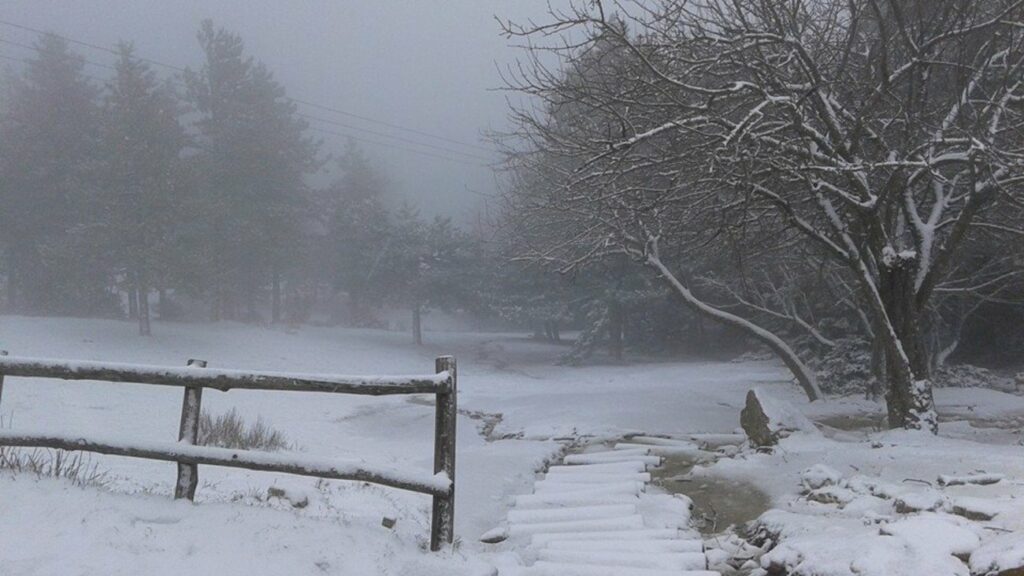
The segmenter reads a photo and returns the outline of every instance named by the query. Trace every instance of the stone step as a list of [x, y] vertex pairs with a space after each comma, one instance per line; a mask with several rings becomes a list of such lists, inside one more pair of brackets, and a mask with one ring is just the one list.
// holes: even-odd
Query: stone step
[[613, 451], [606, 452], [574, 454], [566, 456], [563, 460], [564, 463], [570, 465], [587, 465], [626, 462], [638, 462], [648, 466], [656, 466], [660, 465], [662, 459], [658, 456], [645, 455], [630, 451]]
[[582, 565], [541, 561], [529, 567], [509, 570], [503, 570], [500, 576], [721, 576], [718, 572], [705, 570], [691, 571], [665, 570], [634, 568], [628, 568], [612, 566]]
[[682, 540], [668, 539], [666, 540], [550, 540], [543, 543], [541, 547], [551, 549], [585, 551], [609, 551], [654, 553], [673, 552], [704, 552], [703, 540]]
[[619, 505], [606, 505], [566, 508], [518, 510], [509, 510], [507, 519], [510, 524], [525, 524], [612, 518], [618, 518], [635, 515], [638, 508], [632, 504], [621, 504]]
[[545, 548], [538, 552], [538, 561], [544, 561], [569, 564], [591, 564], [600, 566], [672, 570], [682, 571], [687, 570], [702, 570], [707, 568], [707, 560], [703, 552], [665, 553], [656, 553], [609, 551], [586, 551], [566, 550]]
[[[625, 481], [621, 482], [594, 485], [594, 489], [588, 489], [587, 493], [611, 493], [637, 495], [645, 490], [646, 483], [635, 481]], [[534, 486], [535, 494], [550, 493], [578, 493], [583, 492], [579, 484], [543, 480], [535, 483]]]
[[639, 499], [635, 494], [612, 493], [589, 490], [582, 490], [570, 492], [555, 492], [514, 496], [513, 501], [514, 507], [518, 509], [543, 509], [563, 507], [567, 508], [585, 506], [621, 504], [639, 504]]
[[541, 546], [549, 542], [562, 540], [583, 541], [653, 541], [679, 539], [682, 532], [675, 529], [643, 529], [616, 531], [578, 532], [569, 532], [534, 535], [531, 540], [532, 546]]
[[546, 481], [553, 482], [586, 484], [603, 484], [627, 481], [632, 481], [648, 483], [651, 479], [650, 473], [630, 473], [626, 474], [618, 473], [597, 473], [575, 474], [550, 474], [545, 477]]
[[641, 473], [646, 471], [646, 465], [642, 462], [634, 461], [630, 462], [625, 462], [599, 463], [592, 464], [568, 466], [562, 465], [551, 466], [548, 470], [546, 475], [559, 474], [579, 474], [602, 473]]

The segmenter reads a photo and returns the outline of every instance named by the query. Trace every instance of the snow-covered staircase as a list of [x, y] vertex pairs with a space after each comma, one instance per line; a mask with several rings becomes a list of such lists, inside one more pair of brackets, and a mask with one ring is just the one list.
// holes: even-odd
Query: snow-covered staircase
[[651, 480], [649, 469], [660, 465], [663, 455], [697, 453], [698, 446], [684, 441], [656, 438], [636, 437], [609, 450], [592, 451], [566, 456], [562, 464], [550, 467], [544, 477], [535, 482], [533, 494], [516, 496], [504, 525], [489, 532], [480, 539], [486, 542], [497, 542], [509, 539], [521, 543], [520, 555], [528, 566], [502, 569], [501, 576], [717, 576], [717, 572], [706, 570], [708, 563], [701, 538], [689, 525], [692, 504], [686, 496], [650, 493], [646, 489]]

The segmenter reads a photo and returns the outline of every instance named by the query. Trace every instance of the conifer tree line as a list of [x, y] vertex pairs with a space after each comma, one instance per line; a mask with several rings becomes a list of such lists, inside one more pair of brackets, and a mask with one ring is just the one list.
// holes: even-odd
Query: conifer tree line
[[[160, 78], [129, 42], [119, 44], [112, 72], [102, 79], [85, 73], [85, 60], [57, 35], [40, 35], [25, 65], [4, 75], [0, 92], [0, 264], [4, 307], [7, 313], [130, 317], [137, 319], [141, 335], [151, 334], [151, 317], [170, 319], [201, 306], [208, 318], [257, 322], [303, 322], [322, 292], [349, 294], [348, 322], [372, 325], [376, 308], [385, 305], [410, 309], [415, 340], [421, 340], [419, 327], [423, 311], [465, 300], [463, 275], [472, 262], [479, 262], [479, 245], [445, 218], [425, 219], [415, 209], [387, 198], [387, 181], [354, 144], [337, 156], [309, 134], [309, 126], [268, 67], [248, 55], [241, 37], [206, 20], [196, 34], [203, 64], [173, 77]], [[335, 184], [318, 189], [306, 184], [312, 174], [336, 161], [341, 175]]]

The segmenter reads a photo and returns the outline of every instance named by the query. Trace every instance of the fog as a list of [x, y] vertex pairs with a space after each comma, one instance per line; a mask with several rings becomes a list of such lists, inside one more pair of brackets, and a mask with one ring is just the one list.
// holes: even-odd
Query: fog
[[[10, 0], [0, 3], [0, 20], [48, 31], [107, 48], [124, 39], [135, 42], [138, 56], [181, 67], [199, 67], [202, 57], [195, 35], [201, 21], [208, 18], [243, 37], [248, 53], [266, 64], [293, 98], [341, 110], [376, 122], [302, 105], [300, 112], [326, 120], [308, 119], [314, 129], [310, 134], [324, 139], [326, 153], [343, 149], [346, 138], [322, 130], [354, 137], [388, 177], [396, 192], [416, 203], [426, 214], [446, 213], [459, 220], [473, 218], [483, 199], [494, 193], [494, 176], [488, 164], [497, 159], [480, 135], [488, 129], [504, 127], [507, 110], [498, 67], [515, 59], [494, 17], [522, 19], [544, 15], [548, 3], [534, 0], [507, 2], [493, 0], [409, 1], [350, 1], [188, 0], [169, 2], [157, 0], [101, 0], [86, 2], [55, 0]], [[0, 56], [27, 58], [33, 51], [8, 43], [31, 44], [38, 34], [4, 25], [0, 31]], [[112, 65], [113, 55], [74, 43], [71, 48], [92, 62]], [[85, 72], [105, 78], [109, 71], [87, 64]], [[330, 180], [330, 164], [315, 178], [319, 183]], [[380, 121], [418, 131], [397, 130]], [[158, 66], [159, 74], [173, 72]]]
[[0, 576], [107, 575], [277, 575], [618, 576], [622, 574], [943, 576], [1024, 574], [1024, 83], [1023, 0], [0, 0]]

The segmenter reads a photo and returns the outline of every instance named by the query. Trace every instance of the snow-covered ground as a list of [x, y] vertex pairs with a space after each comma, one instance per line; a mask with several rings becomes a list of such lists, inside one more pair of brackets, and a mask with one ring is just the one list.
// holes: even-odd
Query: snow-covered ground
[[[130, 323], [94, 320], [0, 317], [0, 347], [15, 355], [183, 366], [190, 357], [209, 361], [210, 367], [348, 374], [429, 374], [435, 355], [454, 354], [459, 362], [460, 409], [457, 477], [456, 550], [438, 555], [422, 551], [428, 534], [429, 497], [386, 488], [201, 466], [197, 505], [171, 501], [174, 465], [112, 457], [93, 458], [108, 475], [107, 490], [74, 488], [65, 483], [0, 473], [0, 575], [116, 574], [489, 574], [488, 565], [509, 563], [477, 538], [505, 518], [511, 495], [528, 492], [537, 469], [564, 449], [560, 437], [614, 437], [633, 432], [674, 435], [696, 432], [734, 432], [747, 390], [756, 384], [819, 418], [879, 411], [879, 405], [855, 400], [808, 405], [780, 367], [770, 362], [665, 362], [573, 368], [554, 365], [564, 348], [533, 342], [518, 335], [428, 332], [425, 347], [414, 347], [405, 333], [306, 327], [290, 330], [230, 324], [156, 324], [153, 338], [139, 338]], [[205, 392], [203, 407], [215, 414], [234, 408], [248, 421], [260, 417], [285, 434], [297, 449], [313, 456], [365, 458], [371, 462], [429, 469], [432, 465], [433, 408], [424, 397], [370, 397], [246, 391]], [[0, 409], [5, 425], [72, 434], [120, 435], [133, 440], [166, 441], [175, 439], [182, 400], [178, 389], [139, 385], [7, 379]], [[792, 462], [753, 457], [741, 461], [723, 460], [706, 472], [752, 478], [779, 503], [798, 488], [796, 479], [806, 463], [841, 456], [820, 453], [821, 447], [792, 451]], [[997, 417], [1024, 413], [1024, 399], [1006, 394], [943, 389], [937, 396], [944, 411]], [[883, 450], [850, 457], [853, 464], [884, 472]], [[1024, 448], [1002, 447], [1000, 468], [1023, 477], [1009, 462], [1024, 461]], [[969, 472], [979, 464], [969, 461], [926, 469], [928, 474]], [[478, 433], [500, 413], [500, 421], [488, 439]], [[767, 483], [760, 476], [769, 464], [781, 470]], [[267, 498], [270, 486], [284, 490], [286, 498]], [[398, 519], [392, 530], [380, 526], [384, 516]], [[303, 500], [310, 504], [296, 509], [290, 502]]]

